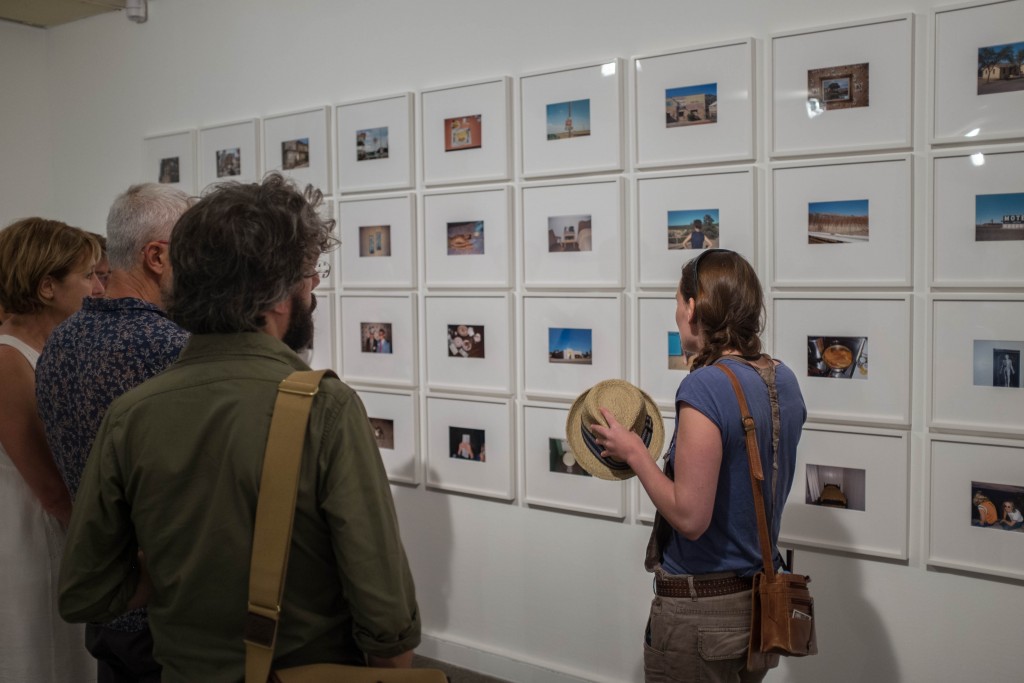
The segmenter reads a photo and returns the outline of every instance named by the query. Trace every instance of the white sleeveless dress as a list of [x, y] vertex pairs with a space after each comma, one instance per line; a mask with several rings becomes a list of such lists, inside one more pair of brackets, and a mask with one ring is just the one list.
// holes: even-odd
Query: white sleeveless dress
[[[84, 646], [84, 625], [69, 625], [60, 618], [57, 607], [59, 566], [65, 539], [64, 533], [57, 519], [44, 511], [0, 443], [0, 683], [74, 683], [95, 681], [97, 665]], [[20, 351], [34, 369], [39, 353], [13, 336], [0, 335], [0, 345], [10, 346]]]

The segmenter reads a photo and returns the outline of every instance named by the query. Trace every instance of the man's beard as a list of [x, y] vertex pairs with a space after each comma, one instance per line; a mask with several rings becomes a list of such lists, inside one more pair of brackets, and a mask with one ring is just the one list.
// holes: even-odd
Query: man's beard
[[300, 294], [294, 294], [292, 300], [292, 308], [288, 328], [281, 340], [294, 351], [299, 352], [311, 348], [314, 335], [313, 311], [317, 305], [316, 297], [310, 295], [308, 305], [304, 305]]

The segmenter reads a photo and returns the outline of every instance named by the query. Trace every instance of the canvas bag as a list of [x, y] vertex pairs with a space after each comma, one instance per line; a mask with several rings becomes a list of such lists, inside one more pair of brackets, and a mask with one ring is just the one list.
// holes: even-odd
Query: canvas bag
[[279, 384], [263, 465], [256, 514], [250, 570], [249, 601], [244, 637], [246, 650], [245, 683], [438, 683], [446, 683], [447, 677], [437, 669], [399, 669], [362, 667], [337, 664], [316, 664], [271, 671], [291, 539], [301, 458], [311, 406], [324, 374], [331, 371], [295, 371]]
[[749, 670], [765, 669], [777, 665], [778, 656], [804, 656], [817, 654], [814, 608], [814, 602], [808, 587], [810, 576], [775, 572], [772, 548], [768, 530], [766, 509], [761, 484], [764, 479], [754, 422], [741, 386], [733, 371], [723, 364], [714, 365], [729, 377], [737, 398], [744, 427], [763, 567], [754, 577], [752, 592], [752, 609], [750, 641], [747, 666]]

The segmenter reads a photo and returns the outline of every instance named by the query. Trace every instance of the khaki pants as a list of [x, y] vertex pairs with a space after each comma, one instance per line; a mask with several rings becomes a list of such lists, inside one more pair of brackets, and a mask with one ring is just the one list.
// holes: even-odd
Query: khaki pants
[[652, 603], [644, 649], [645, 683], [758, 683], [764, 679], [767, 670], [751, 672], [745, 670], [749, 641], [751, 610], [751, 594], [750, 590], [728, 595], [694, 599], [655, 596]]

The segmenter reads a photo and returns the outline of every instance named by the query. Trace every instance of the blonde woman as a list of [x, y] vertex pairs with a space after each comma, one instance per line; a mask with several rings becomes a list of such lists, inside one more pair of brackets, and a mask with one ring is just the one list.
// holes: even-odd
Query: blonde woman
[[82, 627], [63, 623], [57, 612], [57, 574], [71, 508], [70, 496], [50, 454], [36, 407], [34, 366], [48, 336], [59, 323], [80, 308], [85, 297], [102, 295], [103, 290], [93, 270], [101, 252], [98, 242], [86, 232], [57, 221], [29, 217], [0, 230], [0, 304], [6, 316], [0, 332], [0, 377], [4, 377], [0, 398], [0, 542], [0, 670], [0, 680], [27, 683], [59, 683], [95, 680], [96, 665], [84, 647]]

